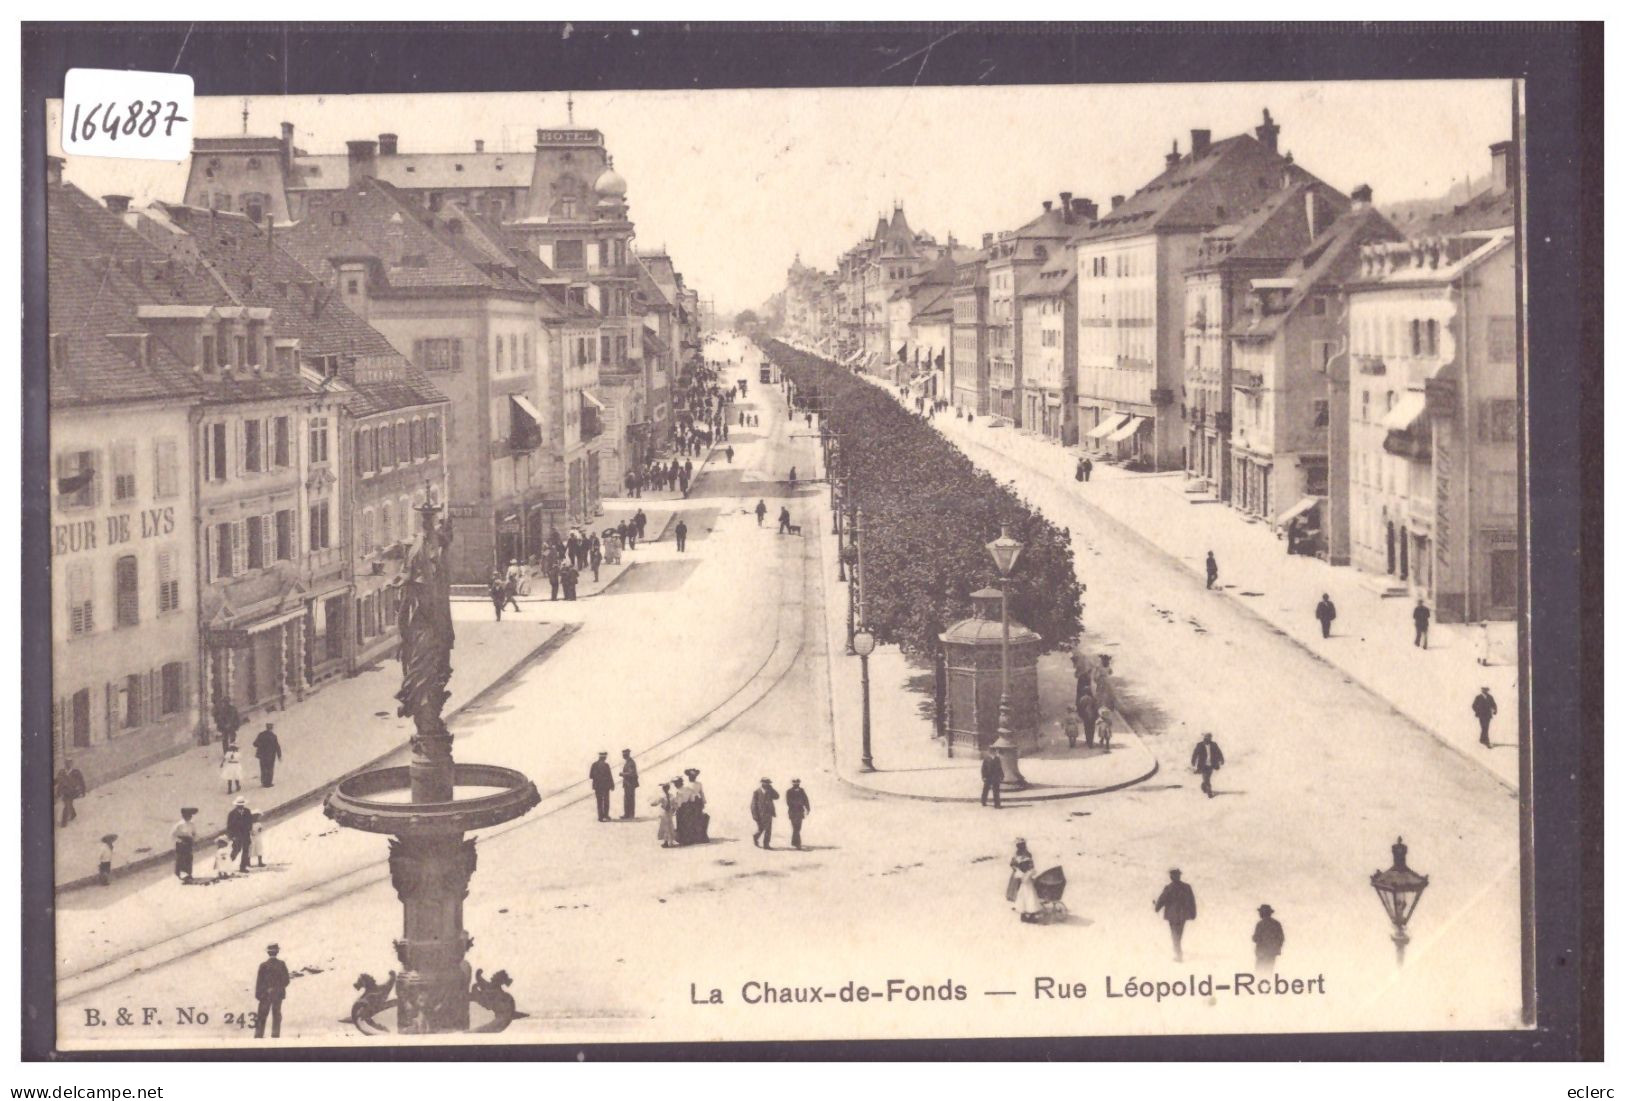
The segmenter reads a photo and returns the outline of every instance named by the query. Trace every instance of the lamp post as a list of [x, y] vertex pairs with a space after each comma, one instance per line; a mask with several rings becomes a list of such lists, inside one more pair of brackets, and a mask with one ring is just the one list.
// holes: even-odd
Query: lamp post
[[849, 656], [855, 654], [854, 643], [854, 633], [856, 629], [856, 610], [858, 595], [861, 589], [861, 579], [855, 564], [861, 554], [859, 543], [861, 536], [861, 507], [855, 510], [853, 518], [847, 529], [849, 538], [848, 546], [843, 550], [843, 561], [848, 555], [852, 556], [853, 568], [848, 571], [847, 646], [846, 651]]
[[1400, 836], [1391, 848], [1393, 863], [1389, 869], [1372, 873], [1370, 882], [1394, 927], [1393, 941], [1396, 949], [1397, 963], [1403, 965], [1405, 949], [1409, 941], [1407, 926], [1429, 881], [1428, 876], [1419, 874], [1409, 868], [1407, 862], [1408, 847]]
[[1001, 536], [985, 545], [1002, 579], [1000, 588], [1002, 635], [1001, 662], [1001, 692], [998, 713], [997, 737], [991, 748], [1000, 759], [1006, 783], [1018, 790], [1029, 785], [1019, 770], [1019, 749], [1013, 739], [1010, 691], [1010, 667], [1008, 595], [1010, 576], [1024, 548], [1023, 544], [1011, 537], [1007, 525], [1001, 525]]
[[875, 772], [871, 746], [871, 716], [868, 659], [875, 647], [876, 641], [873, 635], [867, 629], [859, 628], [854, 637], [854, 651], [860, 659], [862, 695], [862, 753], [861, 766], [863, 772]]

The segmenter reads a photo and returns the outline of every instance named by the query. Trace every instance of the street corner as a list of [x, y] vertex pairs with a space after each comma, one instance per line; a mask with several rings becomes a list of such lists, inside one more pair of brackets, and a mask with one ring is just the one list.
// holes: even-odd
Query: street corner
[[[1049, 746], [1036, 755], [1020, 757], [1018, 768], [1027, 785], [1019, 788], [1006, 784], [999, 797], [1002, 805], [1015, 806], [1102, 795], [1130, 788], [1155, 776], [1159, 768], [1158, 760], [1137, 734], [1127, 731], [1117, 734], [1110, 751], [1098, 748], [1058, 749]], [[977, 803], [981, 801], [980, 754], [961, 746], [950, 759], [944, 747], [937, 762], [892, 769], [881, 767], [866, 772], [857, 757], [838, 761], [839, 778], [850, 785], [881, 795], [937, 802]]]

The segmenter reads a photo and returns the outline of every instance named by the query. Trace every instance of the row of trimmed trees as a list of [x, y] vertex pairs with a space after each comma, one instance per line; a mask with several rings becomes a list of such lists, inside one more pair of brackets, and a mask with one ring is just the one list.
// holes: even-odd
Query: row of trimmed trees
[[1010, 588], [1010, 615], [1038, 633], [1049, 650], [1071, 646], [1081, 633], [1081, 590], [1068, 537], [1038, 511], [974, 464], [921, 418], [872, 385], [831, 362], [771, 339], [764, 349], [794, 385], [799, 399], [813, 398], [824, 425], [838, 437], [835, 475], [845, 477], [851, 501], [863, 509], [867, 625], [881, 643], [895, 643], [914, 655], [936, 654], [940, 632], [971, 612], [970, 593], [999, 581], [985, 544], [998, 536], [1002, 523], [1025, 546]]

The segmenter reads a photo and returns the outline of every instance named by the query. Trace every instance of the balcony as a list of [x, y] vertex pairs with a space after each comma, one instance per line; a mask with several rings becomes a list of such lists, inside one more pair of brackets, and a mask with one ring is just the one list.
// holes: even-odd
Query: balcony
[[1158, 406], [1167, 406], [1174, 403], [1174, 394], [1172, 388], [1165, 388], [1159, 387], [1151, 389], [1150, 396], [1152, 404]]
[[1386, 376], [1386, 364], [1381, 356], [1373, 355], [1357, 355], [1353, 357], [1358, 372], [1363, 375], [1372, 376]]
[[1236, 369], [1231, 372], [1232, 386], [1237, 389], [1257, 391], [1263, 387], [1263, 377], [1261, 372], [1249, 371]]

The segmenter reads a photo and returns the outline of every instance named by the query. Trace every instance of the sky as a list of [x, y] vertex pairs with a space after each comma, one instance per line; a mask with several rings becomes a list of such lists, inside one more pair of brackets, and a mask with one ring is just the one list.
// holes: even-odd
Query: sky
[[[826, 270], [899, 202], [913, 228], [971, 243], [1028, 221], [1063, 190], [1107, 204], [1112, 194], [1130, 194], [1161, 171], [1172, 142], [1188, 151], [1191, 128], [1210, 129], [1215, 141], [1256, 128], [1266, 106], [1281, 129], [1279, 148], [1343, 192], [1369, 183], [1378, 205], [1441, 195], [1463, 179], [1483, 180], [1489, 172], [1488, 145], [1510, 137], [1510, 84], [1505, 81], [1387, 81], [1371, 82], [598, 92], [574, 93], [574, 125], [600, 129], [627, 185], [639, 249], [667, 249], [687, 282], [724, 314], [759, 305], [782, 286], [793, 258]], [[346, 140], [396, 132], [402, 153], [471, 151], [476, 138], [489, 150], [529, 150], [536, 129], [567, 123], [565, 92], [509, 94], [307, 96], [198, 99], [195, 136], [241, 134], [246, 103], [250, 133], [276, 136], [283, 120], [294, 123], [296, 144], [312, 153], [343, 153]], [[69, 160], [64, 176], [93, 195], [132, 194], [138, 203], [182, 198], [186, 165], [77, 156]], [[48, 112], [49, 145], [59, 154], [60, 104]]]

